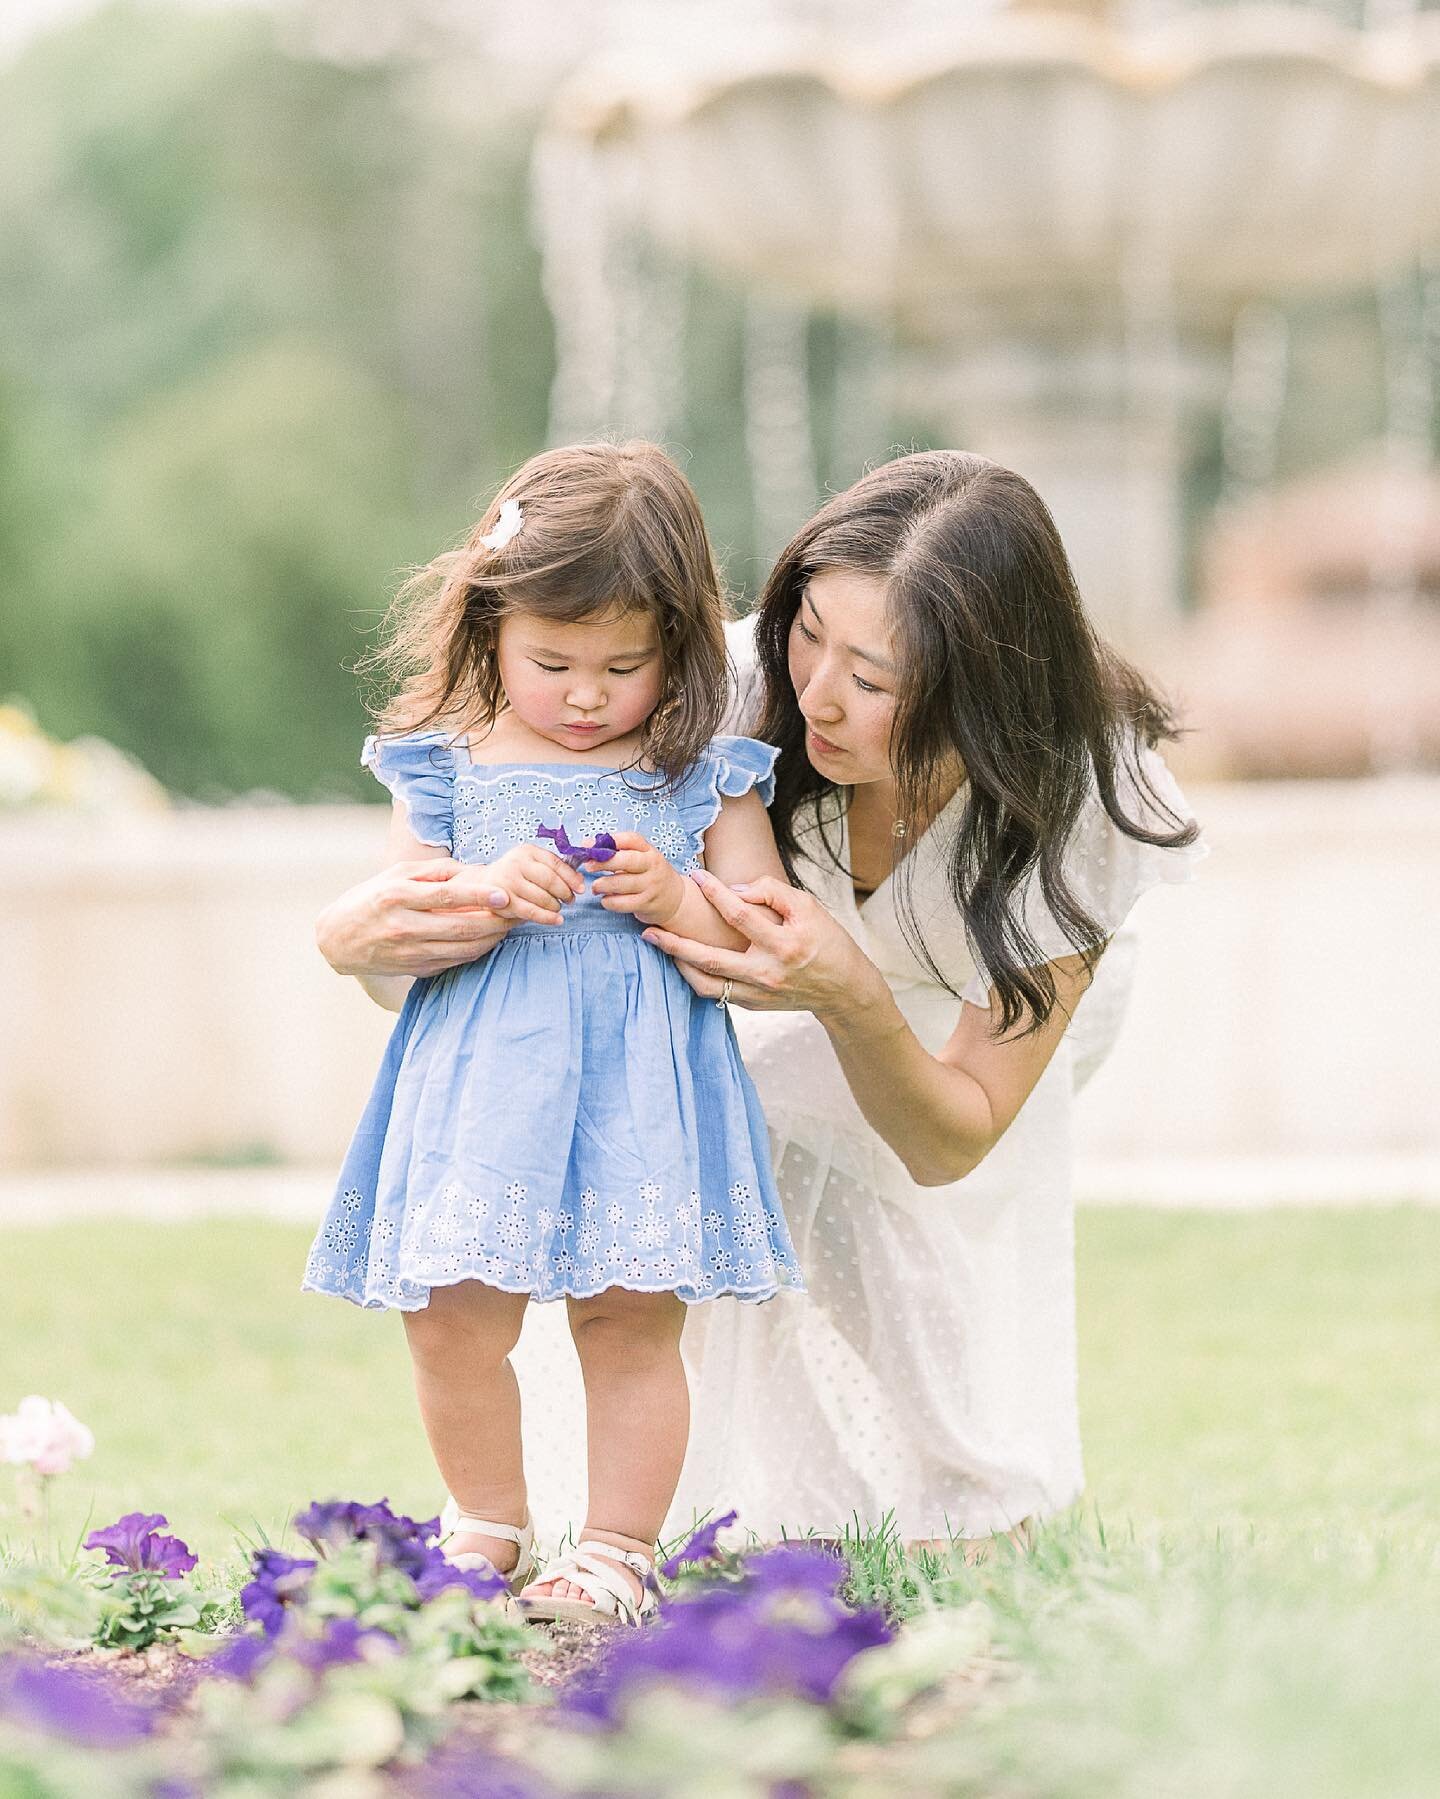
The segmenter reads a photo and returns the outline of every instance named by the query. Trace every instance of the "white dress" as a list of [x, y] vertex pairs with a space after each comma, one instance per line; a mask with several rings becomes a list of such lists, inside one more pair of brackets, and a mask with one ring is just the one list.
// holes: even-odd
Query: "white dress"
[[[976, 1171], [949, 1187], [920, 1187], [860, 1114], [823, 1027], [807, 1012], [734, 1012], [741, 1048], [767, 1114], [780, 1193], [809, 1293], [785, 1307], [712, 1309], [694, 1358], [692, 1438], [675, 1517], [734, 1505], [742, 1524], [770, 1539], [783, 1528], [829, 1532], [891, 1518], [904, 1539], [986, 1534], [1069, 1505], [1083, 1487], [1077, 1412], [1071, 1116], [1074, 1091], [1112, 1042], [1130, 983], [1134, 936], [1119, 931], [1139, 894], [1156, 883], [1190, 880], [1205, 847], [1160, 851], [1119, 833], [1095, 800], [1075, 836], [1070, 870], [1075, 887], [1108, 932], [1119, 932], [1060, 1046], [1012, 1126]], [[831, 803], [841, 869], [823, 849], [804, 863], [804, 882], [877, 965], [922, 1045], [938, 1051], [956, 1027], [961, 1003], [918, 963], [899, 924], [893, 878], [858, 906], [848, 877], [843, 808]], [[910, 898], [932, 955], [966, 1002], [987, 1006], [989, 989], [971, 954], [945, 881], [942, 850], [965, 802], [962, 790], [913, 848]], [[1049, 958], [1074, 952], [1035, 892], [1027, 896], [1027, 922]], [[744, 713], [753, 710], [754, 656], [748, 620], [730, 630]], [[1147, 752], [1146, 771], [1161, 797], [1186, 818], [1190, 813], [1163, 760]], [[1129, 814], [1144, 817], [1144, 797], [1124, 789]]]
[[[687, 1319], [684, 1342], [693, 1395], [691, 1444], [668, 1529], [681, 1530], [697, 1515], [736, 1508], [740, 1524], [762, 1537], [892, 1523], [904, 1539], [984, 1535], [1071, 1504], [1084, 1485], [1077, 1418], [1071, 1115], [1074, 1093], [1114, 1040], [1130, 984], [1135, 937], [1124, 925], [1137, 897], [1153, 884], [1191, 880], [1205, 846], [1161, 851], [1123, 836], [1095, 801], [1083, 818], [1072, 845], [1071, 881], [1113, 940], [1072, 1025], [1015, 1121], [976, 1172], [947, 1187], [920, 1187], [860, 1114], [823, 1028], [809, 1013], [732, 1011], [741, 1047], [767, 1116], [780, 1195], [809, 1294], [779, 1305], [698, 1307]], [[880, 969], [922, 1045], [938, 1051], [954, 1029], [962, 1004], [918, 963], [899, 924], [893, 878], [857, 907], [850, 881], [823, 849], [804, 863], [805, 883]], [[581, 1519], [579, 1391], [572, 1365], [561, 1373], [554, 1327], [529, 1318], [516, 1360], [526, 1404], [526, 1460], [541, 1522]], [[944, 881], [942, 848], [964, 802], [962, 790], [911, 850], [911, 901], [932, 954], [965, 1002], [986, 1006], [989, 994]], [[728, 628], [739, 693], [727, 729], [753, 728], [756, 696], [751, 622]], [[1028, 926], [1049, 959], [1074, 950], [1034, 892], [1026, 897]], [[1146, 751], [1146, 775], [1182, 817], [1190, 813], [1163, 760]], [[830, 838], [846, 863], [843, 809], [832, 800]], [[1145, 816], [1144, 796], [1122, 786], [1129, 816]]]

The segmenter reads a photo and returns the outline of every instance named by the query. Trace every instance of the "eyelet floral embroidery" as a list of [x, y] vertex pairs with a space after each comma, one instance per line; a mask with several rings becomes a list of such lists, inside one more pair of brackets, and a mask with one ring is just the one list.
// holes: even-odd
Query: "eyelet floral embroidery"
[[[470, 1280], [544, 1299], [595, 1294], [614, 1284], [701, 1300], [727, 1293], [764, 1299], [781, 1287], [801, 1287], [776, 1197], [748, 1161], [729, 1162], [716, 1189], [676, 1191], [673, 1158], [652, 1176], [637, 1175], [632, 1158], [645, 1145], [616, 1144], [615, 1168], [607, 1168], [603, 1140], [575, 1137], [574, 1153], [586, 1161], [582, 1186], [562, 1154], [569, 1121], [537, 1118], [534, 1135], [506, 1150], [521, 1178], [485, 1174], [488, 1137], [456, 1142], [454, 1166], [446, 1166], [447, 1133], [462, 1110], [449, 1103], [443, 1080], [458, 1054], [452, 1030], [442, 1070], [426, 1047], [433, 1024], [437, 1042], [448, 1018], [461, 1030], [480, 971], [465, 967], [428, 987], [417, 984], [415, 1013], [424, 1024], [390, 1072], [392, 1102], [402, 1082], [423, 1093], [424, 1124], [409, 1153], [380, 1155], [384, 1126], [358, 1142], [312, 1248], [303, 1284], [373, 1307], [424, 1308], [435, 1286]], [[682, 870], [699, 864], [705, 830], [717, 815], [722, 797], [757, 783], [752, 756], [728, 769], [717, 753], [675, 785], [632, 771], [579, 772], [573, 766], [487, 767], [424, 732], [403, 750], [367, 749], [367, 762], [395, 794], [414, 807], [417, 835], [467, 862], [489, 862], [519, 843], [535, 844], [538, 825], [564, 822], [568, 836], [581, 843], [606, 831], [641, 833]], [[560, 932], [513, 932], [500, 953], [552, 970], [623, 965], [630, 920], [592, 906], [574, 913], [563, 956], [538, 956], [537, 936], [547, 949], [562, 943]], [[623, 941], [583, 941], [593, 918], [597, 934]], [[741, 1139], [736, 1154], [764, 1153]], [[528, 1076], [517, 1070], [517, 1103]], [[562, 1166], [546, 1168], [552, 1147]]]

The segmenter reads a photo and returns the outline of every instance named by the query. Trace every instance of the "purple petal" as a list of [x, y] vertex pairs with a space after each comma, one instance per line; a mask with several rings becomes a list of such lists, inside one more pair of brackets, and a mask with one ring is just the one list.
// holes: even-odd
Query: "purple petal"
[[733, 1509], [722, 1516], [700, 1526], [683, 1546], [662, 1565], [661, 1572], [666, 1579], [673, 1579], [683, 1565], [713, 1559], [718, 1553], [716, 1540], [720, 1531], [734, 1524], [739, 1514]]
[[553, 841], [556, 852], [567, 860], [576, 854], [575, 847], [570, 843], [562, 823], [559, 827], [539, 826], [536, 836]]
[[119, 1746], [149, 1734], [155, 1727], [156, 1713], [127, 1695], [122, 1696], [94, 1673], [55, 1667], [17, 1654], [0, 1660], [0, 1717], [95, 1748]]
[[879, 1610], [853, 1611], [834, 1594], [846, 1567], [832, 1552], [794, 1543], [749, 1559], [740, 1580], [721, 1582], [666, 1604], [659, 1628], [628, 1634], [613, 1645], [593, 1673], [572, 1689], [563, 1702], [568, 1708], [607, 1723], [618, 1723], [634, 1695], [660, 1682], [739, 1701], [757, 1695], [786, 1695], [826, 1704], [846, 1665], [862, 1650], [890, 1640], [890, 1628]]
[[196, 1566], [198, 1559], [185, 1543], [176, 1537], [151, 1534], [145, 1540], [142, 1549], [144, 1567], [162, 1573], [166, 1578], [178, 1579]]
[[137, 1571], [143, 1566], [142, 1558], [144, 1541], [154, 1530], [168, 1522], [164, 1514], [147, 1515], [137, 1511], [123, 1516], [112, 1525], [90, 1533], [84, 1541], [84, 1548], [104, 1550], [107, 1563]]
[[399, 1653], [399, 1645], [383, 1631], [363, 1628], [355, 1619], [342, 1617], [330, 1620], [319, 1638], [288, 1634], [278, 1647], [294, 1660], [317, 1674], [333, 1666], [365, 1660], [364, 1643], [373, 1640], [392, 1652]]
[[213, 1675], [248, 1682], [259, 1668], [271, 1659], [274, 1651], [270, 1637], [245, 1633], [237, 1636], [205, 1659], [204, 1666], [206, 1672]]
[[497, 1571], [465, 1570], [458, 1568], [436, 1548], [428, 1552], [427, 1564], [414, 1576], [418, 1597], [423, 1601], [429, 1600], [448, 1587], [461, 1586], [477, 1598], [491, 1598], [500, 1596], [508, 1590], [508, 1579]]
[[617, 845], [613, 835], [607, 832], [598, 833], [590, 845], [572, 845], [562, 825], [557, 827], [539, 826], [536, 835], [553, 842], [557, 854], [576, 868], [586, 861], [607, 861], [616, 853]]
[[285, 1621], [286, 1607], [303, 1600], [317, 1561], [291, 1557], [269, 1548], [254, 1552], [252, 1564], [255, 1577], [240, 1592], [241, 1605], [248, 1619], [260, 1623], [268, 1636], [276, 1635]]

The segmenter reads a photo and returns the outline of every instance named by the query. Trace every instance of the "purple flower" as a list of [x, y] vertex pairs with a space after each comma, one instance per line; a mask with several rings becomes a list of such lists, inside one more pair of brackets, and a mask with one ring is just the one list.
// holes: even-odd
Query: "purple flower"
[[262, 1625], [267, 1636], [276, 1636], [285, 1620], [286, 1608], [303, 1599], [311, 1576], [318, 1564], [313, 1560], [291, 1557], [273, 1549], [265, 1548], [255, 1552], [252, 1563], [254, 1578], [241, 1590], [240, 1597], [245, 1616]]
[[748, 1558], [744, 1565], [745, 1574], [761, 1588], [772, 1593], [806, 1592], [821, 1595], [835, 1595], [849, 1576], [849, 1564], [837, 1550], [803, 1541], [781, 1543]]
[[374, 1541], [382, 1545], [388, 1565], [402, 1565], [406, 1551], [413, 1552], [416, 1567], [422, 1563], [425, 1545], [440, 1534], [439, 1516], [422, 1522], [393, 1512], [384, 1498], [372, 1504], [342, 1501], [316, 1502], [292, 1520], [297, 1533], [319, 1550], [340, 1549], [355, 1541]]
[[447, 1559], [439, 1549], [427, 1550], [427, 1563], [414, 1577], [418, 1596], [422, 1602], [427, 1601], [446, 1588], [462, 1586], [476, 1598], [491, 1598], [500, 1596], [508, 1590], [508, 1579], [497, 1571], [488, 1574], [483, 1571], [459, 1569]]
[[464, 1571], [453, 1566], [433, 1542], [441, 1530], [439, 1517], [423, 1521], [393, 1513], [385, 1499], [370, 1505], [343, 1501], [317, 1502], [293, 1519], [296, 1531], [322, 1553], [359, 1541], [374, 1542], [380, 1564], [398, 1569], [413, 1581], [422, 1602], [449, 1586], [461, 1586], [479, 1598], [493, 1597], [506, 1590], [506, 1582], [501, 1575]]
[[236, 1636], [204, 1660], [204, 1671], [215, 1676], [249, 1682], [261, 1666], [270, 1660], [274, 1652], [273, 1642], [268, 1636], [243, 1633]]
[[551, 840], [558, 855], [577, 869], [585, 861], [605, 862], [612, 858], [617, 851], [615, 838], [608, 832], [598, 833], [590, 845], [572, 845], [569, 841], [563, 825], [555, 827], [540, 826], [536, 833], [538, 837]]
[[152, 1733], [156, 1723], [156, 1712], [127, 1695], [122, 1697], [94, 1673], [53, 1666], [19, 1654], [0, 1659], [0, 1717], [94, 1748], [117, 1747]]
[[443, 1746], [412, 1774], [399, 1773], [400, 1789], [407, 1799], [553, 1799], [557, 1792], [535, 1769], [506, 1759], [477, 1744]]
[[277, 1647], [297, 1662], [318, 1674], [333, 1666], [365, 1660], [364, 1642], [372, 1640], [397, 1653], [399, 1647], [391, 1637], [378, 1630], [362, 1628], [354, 1618], [339, 1617], [329, 1620], [319, 1638], [305, 1636], [295, 1631], [293, 1620]]
[[859, 1652], [890, 1640], [891, 1631], [879, 1610], [853, 1610], [836, 1596], [847, 1571], [844, 1561], [829, 1551], [797, 1543], [768, 1551], [747, 1561], [740, 1580], [716, 1584], [665, 1606], [660, 1626], [619, 1638], [591, 1676], [570, 1692], [567, 1708], [611, 1724], [619, 1721], [632, 1695], [655, 1684], [674, 1684], [735, 1701], [758, 1695], [792, 1696], [822, 1704], [828, 1702], [846, 1665]]
[[700, 1526], [683, 1546], [663, 1564], [660, 1571], [665, 1578], [673, 1579], [683, 1565], [714, 1559], [718, 1553], [716, 1540], [720, 1531], [735, 1523], [739, 1513], [733, 1510]]
[[197, 1558], [179, 1538], [157, 1534], [157, 1529], [169, 1522], [163, 1514], [148, 1515], [135, 1512], [122, 1517], [110, 1527], [92, 1532], [84, 1541], [84, 1548], [104, 1550], [107, 1564], [134, 1572], [158, 1572], [166, 1578], [177, 1579], [196, 1566]]

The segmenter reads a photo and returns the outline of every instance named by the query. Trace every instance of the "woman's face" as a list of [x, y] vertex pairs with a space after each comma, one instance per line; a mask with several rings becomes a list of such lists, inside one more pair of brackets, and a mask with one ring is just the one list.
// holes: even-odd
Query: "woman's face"
[[896, 673], [886, 615], [884, 582], [877, 576], [841, 568], [825, 568], [811, 577], [790, 630], [787, 664], [799, 707], [807, 723], [806, 750], [814, 769], [838, 785], [856, 785], [891, 777], [890, 746], [895, 705]]

